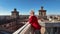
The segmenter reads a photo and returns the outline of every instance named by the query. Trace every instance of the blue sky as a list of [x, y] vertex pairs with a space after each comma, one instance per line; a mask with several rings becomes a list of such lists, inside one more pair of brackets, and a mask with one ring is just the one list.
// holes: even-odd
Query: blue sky
[[38, 16], [38, 10], [40, 10], [40, 7], [43, 6], [46, 11], [47, 9], [47, 15], [51, 15], [52, 14], [56, 15], [60, 15], [60, 0], [0, 0], [0, 15], [10, 15], [11, 14], [11, 10], [12, 12], [14, 8], [17, 8], [17, 11], [21, 12], [20, 13], [20, 15], [28, 15], [30, 11], [30, 10], [34, 9], [36, 15], [37, 14]]

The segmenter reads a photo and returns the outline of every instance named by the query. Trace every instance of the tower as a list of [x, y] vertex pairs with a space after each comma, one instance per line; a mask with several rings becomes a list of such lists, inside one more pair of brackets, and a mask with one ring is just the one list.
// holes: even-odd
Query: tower
[[46, 10], [43, 9], [43, 6], [41, 6], [41, 10], [39, 10], [39, 16], [43, 16], [42, 17], [46, 16]]
[[13, 9], [15, 10], [11, 12], [12, 14], [12, 18], [18, 18], [19, 17], [19, 13], [16, 8]]

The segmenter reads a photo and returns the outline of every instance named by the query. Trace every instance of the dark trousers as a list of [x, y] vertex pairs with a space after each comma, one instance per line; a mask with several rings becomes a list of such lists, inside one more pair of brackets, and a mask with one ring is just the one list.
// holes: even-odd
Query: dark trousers
[[35, 30], [35, 34], [41, 34], [40, 30]]

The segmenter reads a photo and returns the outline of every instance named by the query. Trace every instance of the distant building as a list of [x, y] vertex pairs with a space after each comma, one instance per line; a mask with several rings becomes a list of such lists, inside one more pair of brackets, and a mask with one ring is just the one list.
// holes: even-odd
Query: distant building
[[11, 12], [11, 15], [4, 15], [0, 16], [0, 30], [7, 31], [7, 32], [11, 32], [11, 33], [15, 31], [24, 25], [24, 22], [25, 24], [28, 20], [29, 15], [19, 15], [19, 13], [16, 8], [13, 9], [15, 10]]
[[38, 15], [39, 13], [38, 18], [39, 19], [44, 20], [48, 20], [46, 14], [46, 10], [43, 9], [43, 6], [41, 6], [41, 10], [38, 10]]
[[46, 10], [43, 9], [43, 6], [41, 6], [41, 10], [39, 10], [39, 16], [43, 16], [42, 17], [46, 16]]
[[10, 17], [14, 18], [18, 18], [19, 17], [19, 13], [15, 7], [13, 12], [12, 10], [12, 16]]

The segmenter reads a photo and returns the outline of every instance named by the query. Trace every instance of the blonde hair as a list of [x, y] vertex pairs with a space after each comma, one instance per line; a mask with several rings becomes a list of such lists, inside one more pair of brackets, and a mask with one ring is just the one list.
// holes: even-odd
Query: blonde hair
[[29, 11], [32, 12], [34, 15], [34, 10]]

